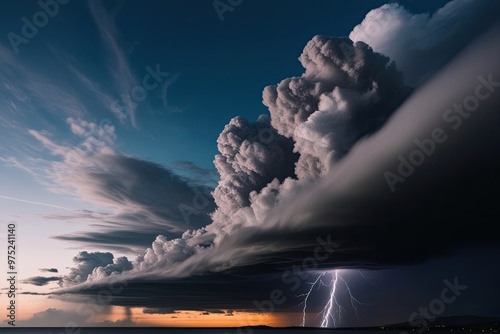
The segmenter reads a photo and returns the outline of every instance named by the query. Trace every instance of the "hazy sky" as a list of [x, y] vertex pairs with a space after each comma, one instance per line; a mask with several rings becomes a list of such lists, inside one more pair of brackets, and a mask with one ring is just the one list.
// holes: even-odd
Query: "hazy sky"
[[[0, 18], [0, 190], [1, 247], [5, 248], [7, 224], [17, 223], [18, 269], [18, 326], [103, 325], [301, 325], [304, 294], [323, 272], [308, 301], [306, 325], [321, 326], [322, 317], [315, 317], [328, 303], [330, 289], [338, 283], [338, 302], [345, 306], [342, 321], [334, 309], [328, 325], [372, 325], [407, 321], [412, 314], [441, 296], [441, 290], [456, 281], [468, 287], [440, 315], [500, 316], [497, 261], [500, 250], [490, 224], [495, 214], [499, 139], [498, 94], [499, 68], [498, 27], [493, 28], [500, 5], [497, 1], [242, 1], [84, 1], [42, 0], [4, 3]], [[115, 277], [125, 286], [110, 292], [112, 297], [104, 306], [94, 304]], [[357, 313], [347, 297], [356, 297]], [[305, 259], [314, 259], [314, 268], [307, 267]], [[7, 306], [7, 295], [2, 293], [0, 301]], [[334, 282], [335, 269], [342, 279]]]

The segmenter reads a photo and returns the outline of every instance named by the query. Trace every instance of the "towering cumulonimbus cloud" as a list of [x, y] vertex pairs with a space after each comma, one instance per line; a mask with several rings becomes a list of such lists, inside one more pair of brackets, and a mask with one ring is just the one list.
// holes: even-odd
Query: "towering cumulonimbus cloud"
[[381, 126], [408, 95], [410, 89], [403, 84], [403, 78], [393, 62], [387, 57], [373, 51], [369, 46], [362, 42], [353, 43], [349, 38], [336, 38], [316, 35], [306, 46], [299, 59], [305, 70], [302, 76], [283, 80], [278, 85], [266, 87], [263, 93], [263, 102], [269, 109], [271, 116], [271, 124], [280, 134], [293, 140], [295, 144], [294, 151], [301, 154], [294, 171], [299, 179], [315, 179], [324, 175], [333, 162], [343, 157], [359, 139], [373, 132]]
[[[198, 230], [188, 230], [179, 238], [169, 239], [162, 235], [158, 236], [144, 254], [138, 257], [131, 272], [140, 273], [160, 273], [159, 275], [187, 276], [205, 271], [222, 271], [233, 266], [243, 266], [253, 261], [251, 254], [245, 257], [235, 256], [231, 259], [232, 250], [224, 252], [218, 249], [222, 242], [227, 247], [228, 238], [243, 227], [264, 228], [269, 214], [280, 203], [293, 197], [311, 182], [325, 175], [334, 162], [342, 158], [360, 138], [372, 133], [381, 126], [409, 94], [409, 88], [404, 85], [401, 75], [387, 57], [377, 53], [364, 43], [354, 43], [347, 38], [316, 36], [306, 45], [300, 59], [306, 71], [299, 77], [286, 79], [277, 85], [266, 87], [263, 93], [263, 102], [269, 109], [271, 115], [262, 115], [253, 123], [241, 117], [235, 117], [227, 124], [217, 140], [219, 154], [215, 158], [214, 163], [221, 178], [212, 194], [217, 209], [211, 214], [212, 223]], [[105, 269], [93, 269], [90, 279], [106, 273]]]
[[[490, 73], [492, 85], [500, 78], [497, 63], [499, 26], [485, 40], [464, 50], [465, 54], [410, 97], [381, 131], [353, 149], [359, 139], [375, 131], [393, 113], [409, 92], [402, 82], [401, 76], [387, 58], [374, 52], [364, 43], [354, 43], [346, 38], [315, 37], [308, 43], [300, 59], [305, 68], [303, 76], [283, 80], [280, 84], [264, 89], [264, 102], [269, 108], [272, 117], [261, 117], [255, 124], [238, 117], [230, 121], [219, 138], [220, 155], [214, 160], [221, 177], [213, 196], [217, 207], [208, 226], [184, 233], [181, 238], [171, 239], [161, 236], [134, 262], [134, 268], [123, 273], [128, 285], [113, 302], [118, 305], [168, 310], [232, 309], [248, 310], [255, 307], [255, 301], [266, 301], [270, 293], [261, 286], [271, 286], [269, 279], [274, 270], [301, 263], [320, 247], [329, 254], [317, 269], [352, 268], [377, 268], [412, 264], [440, 256], [465, 246], [487, 241], [497, 244], [490, 217], [495, 215], [495, 199], [483, 189], [494, 189], [498, 183], [498, 115], [490, 111], [498, 109], [500, 102], [497, 94], [482, 102], [475, 119], [468, 120], [469, 131], [447, 132], [450, 137], [420, 169], [400, 187], [396, 197], [387, 186], [383, 171], [398, 169], [398, 155], [416, 151], [415, 138], [428, 138], [430, 130], [447, 124], [428, 122], [467, 93], [475, 90], [478, 73]], [[74, 285], [56, 294], [81, 293], [94, 297], [107, 282], [105, 268], [111, 265], [110, 257], [106, 255], [104, 263], [79, 264], [72, 271]], [[280, 272], [274, 282], [284, 282]], [[93, 284], [79, 284], [82, 280]]]
[[[300, 58], [306, 72], [301, 77], [286, 79], [276, 86], [267, 87], [263, 92], [264, 102], [269, 108], [271, 115], [261, 115], [256, 122], [252, 123], [241, 117], [233, 118], [225, 127], [217, 141], [220, 154], [215, 157], [214, 163], [221, 178], [212, 194], [217, 208], [212, 214], [212, 223], [202, 230], [186, 232], [181, 238], [170, 240], [160, 235], [145, 254], [138, 259], [136, 269], [141, 271], [156, 270], [179, 273], [174, 266], [182, 266], [188, 260], [199, 264], [184, 266], [191, 268], [206, 268], [207, 260], [202, 267], [196, 257], [204, 258], [204, 249], [210, 244], [211, 251], [241, 227], [264, 227], [270, 211], [284, 200], [292, 197], [310, 182], [325, 175], [333, 161], [337, 161], [345, 155], [359, 139], [379, 128], [408, 95], [410, 89], [403, 84], [401, 75], [387, 57], [374, 52], [364, 43], [355, 44], [347, 38], [316, 36], [306, 46]], [[242, 264], [219, 254], [210, 258], [216, 271]]]

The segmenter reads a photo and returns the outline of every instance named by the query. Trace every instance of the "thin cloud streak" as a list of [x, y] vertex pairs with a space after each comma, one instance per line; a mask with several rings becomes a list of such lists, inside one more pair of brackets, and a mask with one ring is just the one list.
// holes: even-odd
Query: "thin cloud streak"
[[54, 208], [60, 209], [72, 212], [77, 212], [77, 210], [76, 209], [72, 209], [65, 207], [60, 206], [47, 203], [40, 202], [21, 199], [13, 197], [0, 195], [0, 198], [3, 199], [15, 201], [24, 203], [38, 205]]

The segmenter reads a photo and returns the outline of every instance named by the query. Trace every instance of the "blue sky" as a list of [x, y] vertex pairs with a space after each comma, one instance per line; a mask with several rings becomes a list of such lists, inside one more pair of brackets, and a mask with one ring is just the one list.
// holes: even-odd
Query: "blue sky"
[[[62, 288], [78, 290], [80, 282], [104, 282], [109, 273], [131, 272], [132, 287], [125, 299], [94, 322], [130, 320], [130, 308], [136, 317], [144, 308], [157, 309], [156, 299], [138, 306], [131, 302], [142, 287], [141, 275], [156, 279], [172, 279], [181, 273], [195, 284], [197, 275], [254, 265], [262, 276], [254, 280], [256, 285], [276, 273], [262, 271], [259, 265], [279, 268], [279, 256], [291, 260], [299, 241], [274, 257], [270, 254], [283, 246], [273, 228], [304, 234], [304, 246], [317, 223], [324, 232], [335, 226], [336, 218], [325, 223], [321, 215], [324, 198], [332, 198], [331, 208], [354, 195], [343, 189], [367, 189], [356, 182], [356, 154], [343, 181], [334, 178], [337, 164], [359, 143], [385, 125], [414, 92], [418, 92], [492, 24], [498, 5], [493, 2], [475, 3], [466, 0], [412, 1], [243, 1], [220, 18], [212, 1], [72, 1], [57, 3], [58, 11], [28, 37], [22, 27], [42, 10], [38, 1], [5, 2], [0, 18], [0, 141], [0, 222], [16, 222], [19, 227], [20, 266], [25, 290], [46, 293]], [[331, 261], [328, 267], [366, 270], [387, 289], [396, 280], [406, 281], [416, 269], [428, 273], [429, 284], [416, 289], [429, 297], [449, 271], [458, 270], [455, 256], [433, 277], [435, 259], [460, 247], [436, 243], [420, 258], [404, 247], [400, 258], [388, 256], [382, 246], [372, 257], [363, 253], [374, 246], [361, 234], [358, 252], [347, 253], [348, 265], [341, 259]], [[46, 325], [41, 319], [70, 317], [75, 304], [51, 298], [48, 312], [45, 296], [21, 296], [33, 305], [20, 315], [25, 324]], [[60, 284], [31, 285], [29, 278], [40, 276], [42, 267], [59, 269]], [[381, 320], [396, 321], [423, 300], [412, 295], [412, 302]], [[270, 245], [248, 249], [243, 231], [269, 241]], [[478, 315], [494, 315], [498, 302], [490, 301], [476, 309]], [[291, 324], [290, 309], [268, 321], [272, 324]], [[483, 251], [474, 247], [463, 256], [470, 267]], [[381, 208], [408, 201], [407, 193], [381, 203]], [[160, 311], [140, 324], [167, 324]], [[329, 194], [320, 186], [331, 181], [341, 194]], [[364, 287], [364, 293], [385, 305], [380, 296]], [[345, 45], [359, 53], [356, 58], [346, 57]], [[258, 142], [263, 130], [272, 134], [270, 141]], [[394, 271], [368, 271], [373, 267], [399, 267]], [[192, 304], [182, 302], [179, 310], [193, 312]], [[371, 206], [360, 206], [357, 210], [369, 215]], [[370, 160], [364, 172], [380, 166]], [[361, 324], [373, 324], [378, 320], [368, 316]], [[284, 218], [290, 209], [305, 211]], [[221, 249], [220, 253], [204, 253], [206, 248]], [[465, 312], [459, 306], [448, 314]], [[486, 260], [498, 253], [494, 246]], [[344, 218], [335, 210], [330, 217]], [[242, 318], [248, 309], [240, 305]], [[476, 239], [463, 246], [476, 245]], [[488, 288], [495, 283], [486, 279]]]
[[[72, 2], [60, 6], [60, 14], [50, 20], [28, 44], [21, 44], [15, 59], [29, 74], [36, 74], [57, 87], [64, 87], [67, 93], [77, 97], [88, 114], [88, 119], [97, 123], [107, 118], [116, 125], [120, 144], [130, 153], [162, 163], [170, 163], [177, 160], [189, 160], [205, 168], [213, 168], [212, 159], [217, 152], [215, 140], [227, 121], [237, 115], [253, 120], [267, 111], [261, 102], [262, 88], [300, 72], [301, 67], [296, 58], [308, 40], [320, 31], [326, 35], [345, 36], [363, 17], [367, 11], [384, 3], [366, 1], [354, 4], [317, 1], [313, 5], [302, 2], [290, 3], [284, 12], [281, 4], [258, 2], [242, 3], [221, 23], [210, 1], [194, 6], [179, 2], [151, 3], [146, 6], [132, 2], [121, 3], [107, 2], [97, 10], [110, 21], [102, 24], [100, 31], [90, 12], [88, 3]], [[173, 113], [163, 106], [163, 87], [150, 91], [145, 101], [139, 103], [135, 127], [127, 121], [122, 125], [110, 111], [110, 106], [95, 100], [83, 81], [83, 77], [97, 86], [99, 91], [111, 99], [119, 99], [147, 75], [146, 67], [157, 66], [164, 72], [168, 72], [173, 81], [166, 90], [167, 103], [183, 112]], [[21, 30], [22, 23], [19, 18], [39, 11], [39, 6], [33, 1], [22, 5], [8, 4], [8, 16], [2, 22], [2, 35]], [[44, 105], [37, 105], [38, 101], [33, 101], [34, 112], [50, 124], [57, 124], [57, 116], [50, 117]], [[410, 8], [423, 11], [439, 7], [439, 3], [416, 6], [410, 2]], [[109, 40], [102, 40], [101, 34], [111, 33], [112, 47]], [[121, 69], [128, 73], [118, 79], [113, 78]], [[332, 20], [331, 15], [336, 12], [347, 13]], [[124, 63], [119, 65], [117, 57], [123, 57]], [[80, 81], [76, 73], [84, 75]], [[57, 126], [57, 131], [61, 131], [62, 126]]]

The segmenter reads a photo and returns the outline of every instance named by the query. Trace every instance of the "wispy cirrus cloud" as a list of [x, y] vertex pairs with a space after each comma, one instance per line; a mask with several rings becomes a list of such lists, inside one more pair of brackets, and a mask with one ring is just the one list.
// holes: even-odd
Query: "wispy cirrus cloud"
[[65, 210], [74, 212], [75, 210], [57, 205], [37, 201], [33, 201], [25, 199], [23, 199], [7, 196], [0, 195], [0, 198], [3, 199], [20, 202], [30, 204], [39, 205], [43, 206], [48, 207]]
[[19, 168], [23, 165], [25, 171], [31, 170], [32, 174], [38, 173], [39, 169], [37, 159], [45, 157], [33, 146], [34, 138], [27, 130], [27, 128], [40, 129], [39, 132], [48, 131], [59, 133], [60, 129], [59, 125], [66, 123], [66, 118], [92, 118], [88, 103], [73, 86], [69, 84], [61, 85], [57, 76], [47, 76], [43, 69], [33, 66], [12, 55], [10, 51], [0, 44], [0, 61], [2, 65], [0, 72], [3, 81], [0, 87], [0, 127], [3, 133], [14, 142], [25, 143], [21, 145], [3, 145], [0, 149], [0, 154], [12, 164]]
[[1, 161], [7, 166], [14, 167], [23, 171], [31, 175], [35, 175], [35, 172], [29, 167], [25, 164], [21, 163], [17, 158], [13, 157], [4, 158], [0, 157], [0, 161]]
[[70, 71], [83, 87], [88, 94], [99, 102], [104, 110], [108, 110], [123, 124], [128, 119], [128, 115], [122, 111], [116, 108], [111, 107], [115, 100], [112, 96], [105, 92], [101, 86], [95, 81], [90, 78], [81, 71], [75, 66], [71, 64], [67, 64]]
[[[119, 39], [119, 33], [115, 23], [114, 15], [110, 15], [99, 0], [88, 3], [93, 18], [96, 25], [99, 30], [102, 42], [109, 56], [108, 69], [114, 80], [116, 86], [119, 90], [121, 94], [128, 94], [133, 87], [137, 85], [137, 80], [130, 66], [124, 49], [120, 46]], [[123, 101], [127, 103], [127, 107], [130, 112], [130, 121], [134, 126], [136, 125], [135, 110], [135, 105], [130, 98]]]

